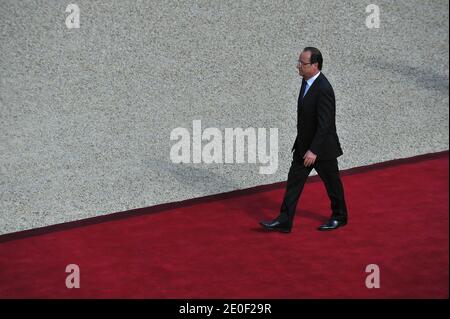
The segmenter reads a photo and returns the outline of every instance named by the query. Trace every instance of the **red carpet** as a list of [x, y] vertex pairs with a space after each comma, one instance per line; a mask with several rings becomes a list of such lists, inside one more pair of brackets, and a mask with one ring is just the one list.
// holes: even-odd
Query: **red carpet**
[[[108, 221], [100, 218], [90, 224], [40, 229], [38, 234], [32, 231], [0, 236], [0, 298], [449, 298], [449, 256], [448, 151], [436, 156], [392, 163], [383, 167], [342, 174], [349, 212], [349, 225], [332, 232], [319, 232], [315, 228], [329, 217], [329, 201], [322, 183], [312, 181], [306, 185], [298, 207], [295, 225], [292, 234], [268, 233], [259, 229], [258, 220], [276, 217], [285, 190], [279, 187], [246, 193], [240, 193], [220, 199], [214, 198], [176, 206], [151, 214], [144, 211]], [[66, 274], [65, 269], [68, 264], [78, 264], [81, 272], [81, 289], [67, 289], [65, 285]], [[365, 285], [365, 266], [376, 263], [380, 268], [380, 289], [368, 289]]]

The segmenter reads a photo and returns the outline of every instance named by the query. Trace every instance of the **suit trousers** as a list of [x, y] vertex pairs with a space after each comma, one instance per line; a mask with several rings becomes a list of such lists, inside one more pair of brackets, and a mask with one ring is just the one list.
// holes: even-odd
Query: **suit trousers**
[[299, 151], [295, 150], [289, 172], [285, 194], [278, 219], [282, 222], [286, 222], [293, 223], [297, 205], [307, 179], [312, 169], [314, 168], [325, 185], [328, 196], [331, 202], [332, 217], [340, 221], [347, 221], [347, 209], [345, 201], [343, 185], [340, 178], [337, 159], [325, 160], [316, 160], [314, 164], [308, 167], [304, 167], [303, 153], [300, 157]]

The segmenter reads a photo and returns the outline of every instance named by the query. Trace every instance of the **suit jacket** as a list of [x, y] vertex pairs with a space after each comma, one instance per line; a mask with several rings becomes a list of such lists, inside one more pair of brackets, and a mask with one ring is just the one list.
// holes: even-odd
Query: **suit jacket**
[[342, 155], [343, 153], [336, 130], [335, 117], [335, 96], [332, 86], [324, 75], [321, 72], [309, 89], [306, 95], [301, 100], [302, 91], [299, 95], [297, 113], [297, 136], [292, 149], [298, 151], [302, 159], [307, 150], [310, 150], [317, 155], [317, 160], [325, 160], [334, 159]]

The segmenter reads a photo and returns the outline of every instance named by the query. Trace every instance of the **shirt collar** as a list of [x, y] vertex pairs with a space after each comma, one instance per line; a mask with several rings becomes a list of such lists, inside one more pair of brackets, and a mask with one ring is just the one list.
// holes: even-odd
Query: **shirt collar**
[[321, 73], [320, 70], [317, 74], [306, 81], [309, 87], [311, 87], [314, 82], [320, 74]]

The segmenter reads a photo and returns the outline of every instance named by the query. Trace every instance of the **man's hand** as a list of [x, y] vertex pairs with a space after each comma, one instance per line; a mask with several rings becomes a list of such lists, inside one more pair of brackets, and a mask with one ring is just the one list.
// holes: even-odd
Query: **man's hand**
[[312, 152], [309, 149], [305, 154], [303, 158], [304, 160], [304, 166], [309, 167], [307, 166], [313, 165], [317, 157], [317, 155]]

